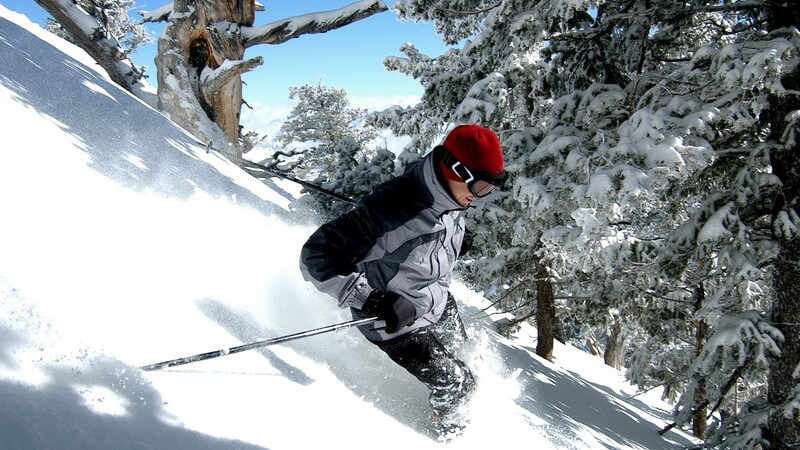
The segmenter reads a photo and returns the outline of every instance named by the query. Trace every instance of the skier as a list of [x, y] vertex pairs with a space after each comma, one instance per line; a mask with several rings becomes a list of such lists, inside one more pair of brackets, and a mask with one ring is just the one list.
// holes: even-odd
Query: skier
[[322, 226], [312, 234], [302, 249], [300, 265], [303, 276], [320, 290], [336, 298], [340, 307], [350, 307], [354, 318], [377, 317], [386, 322], [386, 329], [361, 330], [365, 337], [432, 390], [429, 398], [438, 432], [447, 433], [461, 429], [456, 410], [467, 400], [475, 385], [472, 373], [464, 363], [455, 356], [455, 351], [467, 336], [454, 299], [448, 290], [452, 273], [464, 239], [464, 212], [476, 198], [484, 197], [506, 181], [499, 138], [491, 130], [477, 125], [461, 125], [452, 130], [442, 144], [406, 170], [404, 174], [378, 186], [360, 201], [355, 209]]

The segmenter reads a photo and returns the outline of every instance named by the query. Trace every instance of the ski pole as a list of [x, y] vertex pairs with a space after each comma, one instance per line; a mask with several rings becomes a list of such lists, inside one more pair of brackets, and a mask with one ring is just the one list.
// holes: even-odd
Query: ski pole
[[194, 355], [143, 366], [139, 369], [147, 371], [157, 370], [214, 358], [272, 345], [335, 331], [372, 324], [379, 320], [376, 316], [371, 318], [359, 319], [284, 336], [228, 348]]

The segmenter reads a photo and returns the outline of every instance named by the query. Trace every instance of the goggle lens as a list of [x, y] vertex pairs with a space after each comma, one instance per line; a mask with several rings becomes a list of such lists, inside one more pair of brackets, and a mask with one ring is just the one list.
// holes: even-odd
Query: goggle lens
[[478, 197], [483, 197], [489, 195], [493, 190], [497, 188], [497, 185], [495, 185], [486, 181], [478, 179], [468, 184], [469, 189], [471, 193]]

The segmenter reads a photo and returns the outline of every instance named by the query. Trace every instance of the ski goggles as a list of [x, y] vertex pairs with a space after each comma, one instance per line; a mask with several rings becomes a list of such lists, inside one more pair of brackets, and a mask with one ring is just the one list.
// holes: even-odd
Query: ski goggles
[[499, 175], [495, 175], [471, 170], [457, 159], [450, 152], [445, 151], [443, 159], [444, 166], [448, 167], [466, 183], [470, 192], [477, 197], [484, 197], [488, 195], [497, 188], [503, 186], [507, 180], [508, 174], [504, 171]]

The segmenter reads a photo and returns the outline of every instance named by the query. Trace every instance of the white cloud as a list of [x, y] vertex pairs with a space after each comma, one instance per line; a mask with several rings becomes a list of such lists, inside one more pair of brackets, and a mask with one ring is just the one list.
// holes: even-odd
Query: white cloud
[[396, 105], [405, 107], [417, 104], [421, 99], [417, 96], [389, 96], [385, 97], [350, 97], [350, 102], [351, 106], [359, 108], [364, 108], [371, 112], [374, 111], [380, 111]]
[[273, 138], [276, 136], [281, 126], [288, 116], [294, 106], [294, 102], [286, 102], [278, 103], [270, 103], [266, 104], [260, 103], [252, 103], [252, 110], [243, 106], [241, 117], [241, 123], [244, 127], [244, 131], [254, 131], [263, 136], [265, 134]]

